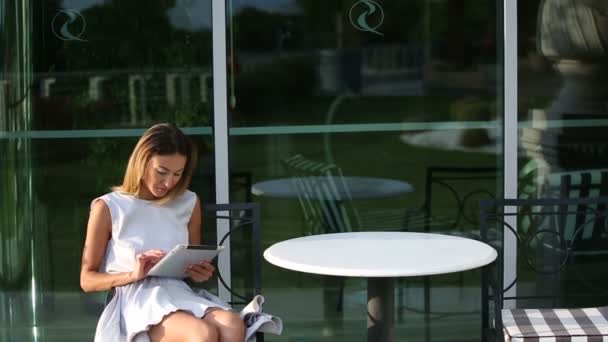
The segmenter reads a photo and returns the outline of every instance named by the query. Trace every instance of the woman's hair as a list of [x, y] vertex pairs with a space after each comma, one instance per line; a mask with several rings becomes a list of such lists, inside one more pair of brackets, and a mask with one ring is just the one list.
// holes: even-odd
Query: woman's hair
[[170, 191], [167, 195], [157, 200], [158, 204], [166, 203], [185, 192], [189, 185], [196, 165], [197, 159], [196, 147], [188, 137], [179, 129], [173, 125], [168, 123], [159, 123], [147, 129], [137, 143], [130, 157], [125, 173], [122, 185], [114, 186], [111, 190], [127, 193], [136, 196], [141, 194], [141, 182], [147, 170], [151, 158], [155, 155], [169, 155], [178, 154], [186, 157], [186, 164], [182, 176], [177, 184]]

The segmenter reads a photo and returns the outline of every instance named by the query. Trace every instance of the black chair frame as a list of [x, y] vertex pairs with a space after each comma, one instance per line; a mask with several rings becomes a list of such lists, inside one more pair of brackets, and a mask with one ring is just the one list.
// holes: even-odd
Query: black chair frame
[[[505, 300], [552, 300], [551, 306], [559, 305], [558, 302], [567, 298], [602, 297], [608, 305], [608, 290], [595, 291], [594, 286], [584, 279], [583, 275], [577, 273], [577, 279], [587, 290], [580, 293], [550, 293], [508, 296], [505, 294], [517, 284], [518, 276], [508, 284], [504, 285], [504, 234], [512, 234], [516, 238], [518, 254], [518, 266], [526, 267], [538, 277], [559, 275], [566, 271], [580, 251], [580, 237], [589, 229], [593, 229], [595, 236], [598, 231], [603, 233], [604, 240], [608, 231], [608, 196], [585, 198], [550, 198], [528, 199], [486, 199], [480, 201], [480, 227], [481, 239], [495, 248], [499, 254], [492, 268], [487, 267], [482, 270], [482, 341], [504, 341], [501, 312]], [[534, 246], [542, 246], [547, 253], [552, 253], [550, 260], [551, 267], [539, 267], [535, 255]], [[510, 223], [508, 217], [515, 217], [519, 222], [523, 219], [528, 220], [528, 229], [516, 229]], [[494, 302], [493, 306], [494, 330], [490, 327], [490, 301]], [[567, 230], [565, 226], [574, 222], [567, 217], [575, 217], [574, 226]], [[608, 244], [600, 252], [608, 257]], [[492, 223], [498, 225], [498, 230], [494, 231], [489, 228]], [[545, 235], [551, 237], [550, 243], [542, 240]]]
[[[246, 203], [214, 204], [204, 205], [203, 211], [203, 215], [208, 218], [223, 219], [229, 220], [231, 223], [230, 230], [219, 239], [218, 245], [223, 245], [225, 242], [234, 232], [242, 230], [244, 227], [251, 226], [252, 232], [254, 254], [253, 258], [254, 274], [253, 295], [261, 294], [262, 282], [261, 226], [260, 221], [261, 216], [259, 203], [248, 202]], [[250, 299], [248, 300], [246, 295], [238, 293], [231, 288], [224, 279], [220, 272], [217, 271], [218, 279], [223, 286], [234, 296], [242, 301], [230, 301], [229, 304], [247, 304]], [[241, 215], [246, 212], [250, 212], [249, 216]], [[229, 214], [215, 214], [219, 212], [226, 212]]]

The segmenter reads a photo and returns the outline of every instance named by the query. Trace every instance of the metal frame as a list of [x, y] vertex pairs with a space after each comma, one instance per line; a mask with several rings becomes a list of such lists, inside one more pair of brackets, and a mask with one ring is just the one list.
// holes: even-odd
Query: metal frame
[[[244, 227], [251, 226], [253, 235], [254, 261], [254, 295], [261, 294], [262, 282], [261, 270], [262, 262], [261, 239], [261, 216], [259, 203], [232, 203], [228, 204], [209, 204], [204, 206], [203, 211], [205, 217], [215, 218], [219, 221], [222, 220], [229, 223], [230, 227], [228, 232], [221, 236], [217, 244], [224, 246], [234, 232], [243, 229]], [[231, 295], [235, 296], [244, 301], [249, 301], [245, 296], [233, 291], [230, 285], [225, 280], [229, 275], [219, 269], [218, 278], [221, 284], [223, 284]], [[248, 302], [234, 302], [230, 299], [229, 304], [245, 304]]]
[[[517, 198], [518, 180], [518, 101], [518, 25], [517, 8], [518, 0], [503, 0], [503, 23], [504, 43], [503, 47], [504, 83], [504, 134], [503, 138], [504, 148], [504, 173], [503, 186], [505, 198]], [[517, 256], [516, 241], [512, 239], [506, 239], [505, 246], [507, 251], [505, 269], [505, 279], [513, 279], [517, 276], [516, 271], [516, 264]], [[514, 219], [508, 223], [517, 231], [517, 226]], [[515, 286], [510, 293], [514, 295], [517, 292]]]
[[[507, 280], [504, 273], [506, 253], [505, 235], [510, 236], [521, 246], [525, 246], [522, 250], [526, 263], [530, 270], [540, 275], [547, 275], [558, 274], [564, 270], [575, 254], [575, 245], [584, 230], [605, 227], [608, 222], [608, 196], [600, 197], [578, 198], [504, 199], [489, 199], [480, 201], [480, 224], [482, 240], [492, 245], [497, 249], [498, 255], [495, 264], [495, 272], [491, 272], [487, 267], [482, 270], [482, 338], [485, 342], [490, 336], [490, 300], [494, 300], [494, 322], [496, 341], [503, 341], [501, 312], [505, 300], [513, 301], [517, 299], [561, 299], [565, 298], [597, 296], [599, 294], [587, 292], [583, 295], [546, 294], [536, 295], [521, 295], [513, 294], [510, 290], [515, 287], [517, 277], [511, 280]], [[535, 239], [539, 239], [542, 234], [548, 234], [556, 237], [557, 245], [551, 245], [543, 243], [549, 251], [560, 254], [561, 259], [557, 260], [556, 267], [548, 269], [542, 269], [536, 266], [533, 259], [530, 247]], [[510, 223], [524, 216], [538, 218], [530, 223], [531, 229], [525, 232], [516, 230]], [[571, 234], [567, 235], [563, 228], [569, 215], [577, 218]], [[490, 236], [490, 222], [496, 223], [504, 229], [497, 231], [498, 236]], [[585, 280], [580, 278], [581, 284], [586, 284]], [[604, 253], [608, 258], [608, 248]], [[608, 298], [608, 291], [604, 295]]]
[[[223, 235], [218, 235], [218, 245], [225, 245], [226, 241], [229, 241], [231, 234], [246, 227], [251, 227], [252, 233], [254, 254], [253, 257], [253, 269], [254, 273], [253, 282], [253, 296], [261, 294], [262, 290], [262, 258], [261, 235], [261, 215], [259, 203], [247, 202], [243, 203], [215, 204], [206, 204], [203, 208], [204, 216], [217, 219], [218, 223], [221, 221], [229, 224], [229, 230]], [[247, 294], [241, 294], [232, 289], [231, 284], [225, 280], [230, 278], [230, 274], [225, 273], [225, 269], [220, 268], [217, 273], [218, 277], [218, 289], [222, 287], [229, 293], [231, 297], [236, 297], [239, 301], [235, 301], [231, 298], [227, 302], [232, 305], [245, 305], [253, 298], [247, 298]], [[264, 342], [264, 334], [257, 332], [255, 341], [260, 342]], [[220, 254], [226, 254], [230, 259], [230, 255], [225, 252]]]
[[[228, 203], [230, 200], [229, 195], [228, 120], [227, 95], [226, 44], [226, 7], [225, 1], [216, 0], [212, 2], [212, 32], [213, 54], [213, 95], [214, 121], [213, 121], [215, 169], [216, 181], [216, 203]], [[226, 274], [230, 275], [230, 242], [228, 238], [226, 242], [226, 253], [221, 253], [218, 259], [218, 268]], [[218, 221], [217, 226], [217, 236], [222, 236], [229, 232], [228, 222]], [[222, 286], [218, 292], [219, 297], [225, 300], [231, 295], [226, 288]], [[226, 279], [226, 284], [230, 287], [231, 281], [229, 275]]]

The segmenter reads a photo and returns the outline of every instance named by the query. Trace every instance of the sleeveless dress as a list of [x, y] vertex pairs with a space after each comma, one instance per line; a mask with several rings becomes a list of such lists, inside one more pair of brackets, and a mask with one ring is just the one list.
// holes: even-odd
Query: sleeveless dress
[[[133, 196], [117, 192], [109, 193], [92, 201], [102, 200], [106, 203], [110, 211], [112, 223], [112, 232], [100, 271], [109, 273], [128, 272], [134, 268], [136, 254], [152, 249], [160, 249], [168, 251], [176, 245], [188, 243], [188, 231], [187, 226], [196, 202], [196, 196], [192, 191], [187, 191], [166, 205], [158, 205], [150, 201], [139, 199]], [[194, 292], [185, 282], [179, 279], [160, 277], [147, 277], [139, 281], [115, 288], [115, 294], [102, 313], [96, 329], [95, 342], [115, 342], [122, 341], [149, 342], [147, 331], [154, 325], [159, 324], [165, 315], [179, 310], [189, 311], [198, 318], [202, 317], [212, 308], [230, 309], [229, 305], [207, 291]]]

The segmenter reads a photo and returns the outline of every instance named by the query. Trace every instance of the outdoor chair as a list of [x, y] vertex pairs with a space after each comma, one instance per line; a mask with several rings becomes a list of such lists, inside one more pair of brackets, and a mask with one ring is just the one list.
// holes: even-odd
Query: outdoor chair
[[468, 235], [473, 234], [478, 236], [478, 214], [479, 210], [478, 203], [481, 198], [495, 198], [497, 193], [499, 177], [499, 170], [493, 167], [429, 166], [426, 170], [424, 190], [424, 199], [422, 205], [417, 208], [407, 209], [403, 215], [403, 225], [405, 230], [410, 231], [438, 232], [459, 235]]
[[[326, 233], [350, 232], [359, 228], [360, 224], [358, 214], [352, 206], [352, 200], [348, 188], [344, 182], [341, 169], [334, 164], [317, 161], [306, 158], [298, 154], [285, 159], [283, 161], [297, 194], [298, 199], [308, 230], [307, 234], [312, 235]], [[340, 195], [338, 188], [346, 190]]]
[[[218, 268], [217, 275], [218, 280], [233, 297], [227, 302], [232, 306], [243, 306], [250, 302], [255, 296], [261, 294], [262, 282], [262, 256], [261, 233], [261, 215], [259, 203], [249, 202], [243, 203], [215, 204], [208, 204], [203, 206], [203, 217], [210, 219], [225, 220], [229, 221], [229, 231], [218, 239], [217, 245], [223, 245], [229, 237], [230, 245], [231, 274], [243, 276], [238, 279], [232, 277], [231, 287], [227, 282]], [[264, 337], [263, 333], [256, 333], [256, 342], [264, 342]]]
[[[296, 190], [297, 195], [307, 230], [306, 235], [347, 232], [353, 231], [355, 227], [359, 227], [357, 214], [351, 205], [351, 199], [343, 179], [342, 171], [336, 165], [308, 159], [298, 154], [282, 160], [291, 178], [293, 186]], [[343, 312], [344, 278], [325, 277], [326, 287], [332, 287], [337, 284], [338, 289], [336, 311]], [[333, 297], [331, 290], [326, 288], [323, 293], [326, 298]], [[338, 187], [346, 190], [346, 196], [339, 196]]]
[[[306, 224], [310, 234], [347, 232], [364, 230], [383, 231], [400, 231], [403, 225], [404, 207], [399, 207], [383, 209], [366, 209], [354, 205], [353, 194], [347, 183], [340, 167], [334, 164], [307, 158], [298, 154], [282, 160], [296, 191]], [[355, 195], [361, 199], [365, 199], [364, 191], [360, 187]]]
[[[485, 198], [496, 198], [500, 173], [498, 169], [494, 167], [429, 166], [426, 170], [423, 203], [419, 207], [404, 210], [402, 214], [402, 226], [404, 231], [418, 231], [461, 236], [480, 240], [479, 228], [479, 200]], [[424, 293], [423, 298], [423, 310], [427, 329], [430, 329], [430, 323], [431, 315], [442, 316], [454, 314], [458, 312], [441, 312], [431, 309], [431, 277], [424, 277], [423, 282]], [[397, 311], [397, 319], [402, 322], [405, 309], [416, 311], [404, 304], [404, 285], [399, 285], [397, 293], [397, 302], [399, 303]], [[461, 272], [458, 276], [461, 289], [464, 282], [464, 277]], [[402, 279], [400, 283], [407, 281]]]
[[[226, 220], [230, 222], [229, 231], [218, 240], [217, 245], [223, 245], [228, 238], [230, 238], [231, 252], [231, 274], [248, 275], [237, 281], [232, 280], [233, 287], [229, 285], [217, 268], [217, 280], [228, 290], [232, 298], [227, 302], [233, 307], [243, 306], [250, 302], [255, 296], [261, 294], [262, 278], [261, 216], [259, 203], [246, 202], [244, 203], [216, 204], [208, 204], [203, 206], [203, 217], [214, 220]], [[264, 342], [264, 333], [257, 332], [255, 341]], [[106, 296], [105, 305], [110, 301], [113, 295], [113, 290], [109, 290]], [[209, 227], [204, 228], [209, 231]]]
[[[480, 224], [482, 240], [496, 248], [498, 256], [493, 266], [482, 271], [482, 336], [484, 341], [549, 341], [592, 340], [603, 340], [601, 336], [608, 336], [607, 308], [600, 306], [608, 304], [608, 278], [604, 271], [608, 261], [607, 198], [604, 185], [596, 197], [588, 197], [588, 183], [581, 188], [582, 183], [572, 184], [572, 175], [563, 175], [559, 198], [519, 199], [487, 199], [480, 202]], [[505, 249], [505, 237], [513, 237], [516, 243], [515, 279], [504, 279], [505, 264], [514, 265], [505, 257], [513, 254]], [[605, 184], [606, 174], [602, 175], [600, 184]], [[590, 177], [583, 172], [583, 178]]]

